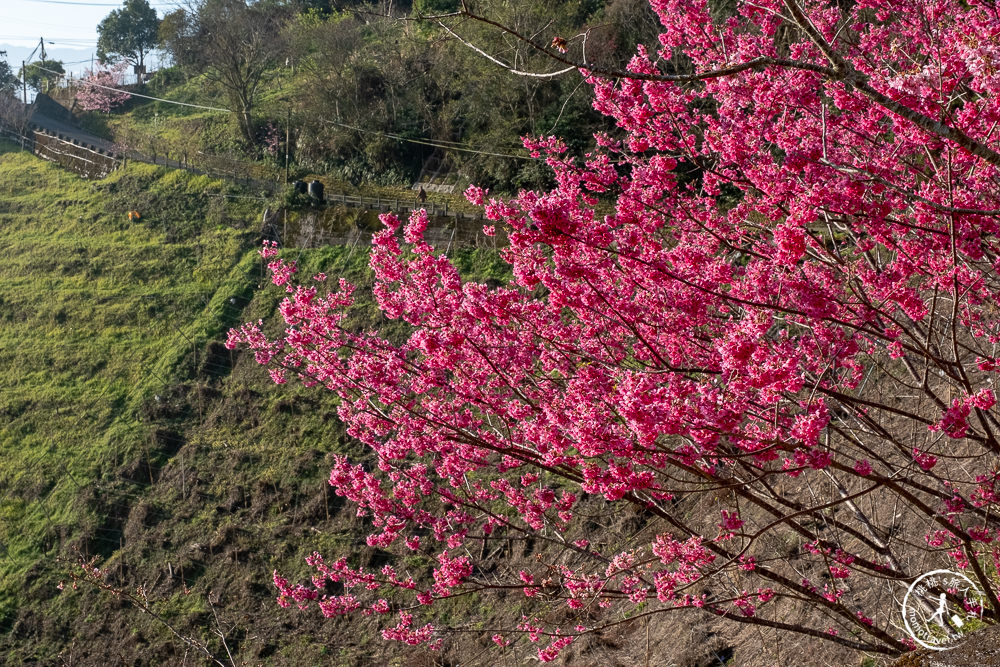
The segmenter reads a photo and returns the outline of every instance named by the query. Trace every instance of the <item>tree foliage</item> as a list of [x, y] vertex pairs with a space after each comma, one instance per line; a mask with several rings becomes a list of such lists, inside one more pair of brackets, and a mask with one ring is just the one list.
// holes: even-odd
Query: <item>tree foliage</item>
[[[576, 72], [557, 79], [520, 79], [486, 60], [452, 37], [395, 18], [336, 13], [325, 19], [311, 13], [296, 17], [286, 28], [291, 47], [290, 54], [298, 69], [311, 75], [297, 95], [305, 157], [349, 180], [393, 180], [412, 183], [438, 144], [458, 148], [435, 150], [447, 166], [486, 186], [542, 185], [538, 171], [520, 146], [520, 135], [559, 131], [576, 148], [591, 144], [591, 135], [602, 121], [591, 109], [581, 77]], [[603, 21], [593, 6], [569, 0], [550, 7], [519, 3], [489, 3], [483, 6], [499, 19], [532, 31], [542, 28], [574, 35], [584, 23]], [[549, 65], [545, 57], [524, 44], [514, 44], [487, 27], [465, 22], [453, 26], [466, 38], [524, 67], [543, 69]], [[608, 39], [592, 40], [591, 54], [613, 52]]]
[[[12, 94], [16, 92], [20, 83], [19, 79], [15, 76], [12, 69], [6, 60], [0, 60], [0, 94]], [[6, 51], [0, 51], [0, 56], [6, 56]]]
[[61, 61], [45, 59], [33, 63], [29, 63], [19, 71], [19, 77], [31, 88], [37, 92], [43, 92], [60, 79], [65, 74], [65, 70]]
[[144, 67], [145, 56], [157, 46], [160, 22], [155, 11], [146, 0], [125, 0], [121, 9], [112, 10], [98, 25], [98, 37], [97, 49], [98, 57], [104, 62], [112, 62], [120, 59], [138, 67]]
[[248, 5], [242, 0], [206, 0], [198, 6], [194, 16], [177, 16], [173, 53], [197, 64], [209, 80], [221, 87], [236, 118], [244, 140], [251, 144], [257, 141], [254, 116], [258, 99], [273, 67], [281, 60], [284, 49], [280, 28], [284, 14], [281, 10], [261, 5]]
[[164, 15], [158, 30], [158, 46], [169, 55], [176, 66], [185, 69], [198, 69], [199, 38], [206, 36], [200, 34], [199, 26], [195, 23], [196, 13], [184, 8], [178, 8]]
[[[247, 344], [279, 383], [294, 377], [340, 396], [339, 417], [378, 457], [375, 469], [338, 457], [329, 483], [374, 523], [368, 544], [426, 557], [433, 584], [423, 585], [391, 566], [371, 570], [313, 555], [311, 585], [274, 577], [282, 605], [317, 606], [326, 617], [358, 612], [386, 615], [385, 638], [439, 646], [447, 631], [419, 618], [430, 605], [473, 591], [565, 602], [567, 620], [559, 627], [528, 612], [517, 631], [496, 634], [500, 646], [521, 634], [549, 661], [575, 639], [624, 614], [696, 608], [719, 617], [880, 654], [897, 654], [913, 644], [900, 627], [896, 597], [921, 573], [945, 566], [966, 572], [980, 589], [983, 621], [1000, 620], [996, 570], [1000, 557], [1000, 428], [993, 385], [1000, 366], [1000, 179], [997, 14], [990, 8], [957, 1], [738, 2], [730, 17], [712, 17], [703, 3], [666, 0], [652, 5], [664, 27], [657, 44], [641, 48], [618, 79], [591, 74], [594, 106], [617, 125], [583, 161], [550, 136], [525, 143], [553, 169], [557, 185], [551, 191], [524, 191], [509, 201], [470, 187], [469, 198], [484, 205], [490, 233], [504, 233], [514, 280], [501, 287], [462, 281], [452, 263], [422, 241], [428, 218], [417, 212], [405, 226], [388, 214], [371, 252], [375, 295], [385, 316], [405, 322], [412, 333], [403, 343], [341, 326], [354, 289], [348, 283], [293, 285], [295, 266], [265, 245], [275, 283], [289, 292], [281, 308], [287, 331], [272, 341], [253, 323], [231, 332], [229, 345]], [[486, 561], [489, 545], [527, 538], [550, 545], [534, 566], [514, 572]], [[642, 522], [630, 539], [587, 527], [591, 519], [628, 507]], [[697, 166], [697, 178], [679, 178], [680, 165]]]
[[[166, 14], [159, 27], [159, 44], [185, 76], [206, 75], [212, 91], [226, 95], [244, 145], [254, 143], [253, 126], [268, 122], [284, 124], [290, 105], [300, 167], [356, 182], [413, 183], [434, 152], [452, 175], [497, 187], [552, 184], [520, 147], [520, 135], [559, 132], [575, 150], [590, 145], [592, 133], [605, 123], [591, 108], [582, 78], [576, 71], [553, 79], [518, 79], [448, 35], [402, 19], [409, 7], [388, 4], [358, 12], [339, 4], [337, 12], [326, 2], [243, 3], [232, 0], [201, 0]], [[588, 0], [563, 0], [552, 6], [490, 1], [479, 5], [493, 17], [532, 33], [538, 30], [574, 36], [589, 34], [587, 55], [603, 63], [624, 64], [637, 35], [655, 34], [656, 17], [647, 7], [644, 14], [628, 4], [616, 8]], [[546, 57], [487, 26], [457, 21], [450, 25], [459, 34], [523, 68], [548, 68]], [[249, 118], [243, 109], [249, 100]]]

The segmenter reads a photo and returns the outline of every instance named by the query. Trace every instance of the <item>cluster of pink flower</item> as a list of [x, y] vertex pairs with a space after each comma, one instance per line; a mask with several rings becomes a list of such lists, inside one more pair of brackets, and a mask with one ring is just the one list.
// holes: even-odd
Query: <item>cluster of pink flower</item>
[[108, 113], [131, 98], [131, 94], [122, 88], [125, 71], [129, 63], [123, 61], [110, 66], [102, 64], [96, 70], [90, 71], [81, 81], [75, 97], [77, 102], [84, 110]]
[[[715, 25], [701, 0], [653, 0], [665, 29], [656, 52], [640, 49], [619, 81], [591, 76], [595, 108], [617, 123], [618, 134], [598, 135], [596, 150], [579, 160], [556, 138], [529, 139], [525, 146], [552, 167], [556, 187], [506, 200], [470, 187], [468, 200], [483, 206], [492, 230], [505, 229], [513, 281], [499, 287], [463, 281], [452, 261], [426, 244], [427, 214], [416, 212], [406, 224], [387, 214], [370, 250], [380, 311], [409, 325], [413, 335], [400, 344], [341, 326], [353, 289], [343, 282], [327, 294], [291, 283], [295, 269], [269, 244], [262, 252], [287, 296], [280, 309], [288, 327], [282, 339], [269, 341], [254, 324], [232, 331], [227, 345], [245, 344], [274, 369], [336, 392], [349, 434], [376, 452], [376, 471], [337, 457], [329, 483], [376, 527], [368, 543], [387, 549], [398, 543], [428, 556], [432, 588], [339, 566], [327, 573], [372, 591], [391, 585], [427, 605], [465, 590], [487, 591], [496, 583], [481, 576], [466, 543], [525, 533], [553, 542], [578, 561], [546, 564], [545, 572], [524, 570], [504, 585], [529, 597], [562, 598], [573, 608], [636, 605], [653, 594], [664, 607], [694, 606], [767, 625], [759, 606], [806, 599], [841, 624], [801, 630], [855, 648], [890, 654], [907, 648], [890, 623], [887, 596], [869, 595], [864, 613], [842, 600], [845, 578], [855, 591], [916, 577], [909, 564], [944, 548], [991, 592], [979, 563], [998, 558], [994, 461], [1000, 441], [990, 382], [1000, 368], [994, 345], [1000, 341], [1000, 157], [991, 138], [1000, 119], [1000, 79], [994, 66], [1000, 19], [990, 8], [955, 0], [861, 0], [848, 6], [819, 0], [738, 2], [734, 16]], [[580, 506], [598, 502], [629, 505], [656, 529], [647, 544], [626, 549], [609, 533], [576, 534]], [[809, 545], [801, 554], [837, 583], [820, 586], [803, 578], [760, 537], [781, 525]], [[927, 542], [883, 540], [897, 530], [891, 513], [865, 510], [882, 503], [899, 508], [909, 525], [930, 526]], [[429, 625], [415, 631], [408, 612], [385, 636], [407, 642], [441, 640]], [[724, 574], [733, 579], [730, 595], [695, 592], [697, 582]], [[683, 53], [694, 75], [663, 75], [658, 64]], [[319, 596], [283, 582], [280, 599], [306, 605]], [[715, 494], [703, 513], [674, 511], [701, 493]], [[539, 658], [552, 659], [573, 634], [554, 633]], [[344, 597], [330, 608], [387, 609]], [[546, 633], [527, 620], [521, 630], [534, 642]], [[681, 167], [697, 169], [696, 178], [682, 178]], [[913, 53], [931, 54], [914, 68]], [[1000, 599], [987, 599], [1000, 616]]]

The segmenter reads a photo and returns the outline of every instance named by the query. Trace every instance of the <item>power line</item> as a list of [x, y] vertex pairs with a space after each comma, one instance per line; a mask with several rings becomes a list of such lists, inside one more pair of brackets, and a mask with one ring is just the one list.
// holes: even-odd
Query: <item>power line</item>
[[532, 161], [539, 159], [528, 156], [491, 152], [470, 148], [463, 148], [456, 142], [450, 142], [444, 143], [413, 139], [392, 133], [364, 129], [338, 122], [329, 120], [325, 120], [322, 122], [364, 133], [373, 134], [402, 141], [416, 144], [425, 145], [446, 150], [452, 150], [482, 155]]
[[38, 26], [62, 28], [69, 28], [71, 29], [78, 26], [68, 25], [64, 23], [57, 24], [39, 21], [35, 21], [31, 19], [26, 19], [18, 17], [2, 16], [3, 21], [9, 25], [14, 24], [22, 24], [22, 27], [27, 27], [23, 24], [30, 24], [33, 26]]
[[[71, 0], [20, 0], [22, 2], [29, 3], [63, 5], [92, 7], [113, 7], [120, 8], [122, 3], [87, 2]], [[155, 7], [168, 7], [177, 6], [177, 2], [149, 2], [150, 6]]]
[[[230, 113], [229, 109], [188, 103], [145, 95], [127, 91], [123, 91], [129, 93], [132, 97], [136, 97], [170, 104], [212, 111]], [[90, 86], [116, 92], [122, 92], [124, 89], [101, 85], [92, 82], [82, 81], [83, 85]], [[62, 77], [63, 73], [57, 72], [34, 63], [29, 63], [28, 66]]]
[[[46, 40], [46, 43], [58, 46], [72, 43], [83, 44], [96, 44], [97, 38], [88, 39], [76, 37], [54, 37]], [[38, 42], [38, 37], [30, 37], [22, 35], [0, 35], [0, 40], [10, 41], [14, 40], [29, 41]]]
[[[359, 132], [378, 135], [397, 140], [447, 150], [451, 150], [481, 155], [529, 161], [540, 159], [528, 156], [494, 152], [462, 147], [455, 142], [435, 142], [408, 138], [397, 134], [365, 129], [335, 121], [325, 120], [323, 122]], [[135, 93], [130, 93], [132, 96], [164, 103], [212, 111], [230, 113], [230, 109], [187, 103]], [[121, 88], [110, 87], [90, 82], [84, 82], [85, 85], [121, 93]], [[63, 74], [32, 63], [28, 65], [59, 76]]]

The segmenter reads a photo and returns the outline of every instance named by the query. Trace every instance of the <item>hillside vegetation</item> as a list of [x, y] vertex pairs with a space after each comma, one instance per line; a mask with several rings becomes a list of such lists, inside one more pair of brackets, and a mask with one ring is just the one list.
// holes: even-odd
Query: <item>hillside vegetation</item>
[[[523, 149], [521, 136], [560, 135], [574, 151], [593, 146], [593, 132], [611, 129], [609, 123], [591, 108], [590, 89], [578, 72], [543, 78], [516, 76], [468, 46], [484, 49], [509, 66], [541, 74], [555, 69], [547, 56], [490, 26], [456, 18], [444, 22], [467, 46], [427, 16], [458, 10], [459, 3], [446, 0], [379, 5], [303, 0], [248, 5], [232, 0], [200, 0], [165, 14], [159, 29], [159, 46], [172, 63], [132, 91], [189, 105], [185, 106], [135, 97], [112, 113], [92, 112], [84, 119], [89, 128], [131, 149], [188, 160], [218, 159], [255, 162], [251, 171], [259, 178], [281, 179], [287, 154], [292, 177], [319, 174], [333, 181], [367, 187], [380, 185], [409, 188], [418, 180], [454, 188], [471, 182], [502, 191], [552, 184], [547, 168]], [[646, 3], [638, 0], [562, 0], [554, 5], [498, 2], [476, 3], [481, 14], [532, 36], [540, 45], [563, 39], [571, 56], [620, 67], [633, 55], [637, 42], [655, 43], [659, 22]], [[71, 104], [76, 88], [63, 98]]]
[[[225, 656], [219, 630], [240, 660], [270, 659], [310, 664], [341, 654], [345, 664], [357, 664], [360, 654], [379, 661], [387, 646], [367, 647], [374, 636], [355, 626], [347, 634], [336, 624], [277, 609], [269, 579], [274, 569], [293, 569], [313, 550], [339, 551], [349, 546], [362, 563], [380, 557], [363, 543], [359, 522], [327, 489], [328, 454], [359, 450], [345, 438], [330, 397], [300, 388], [275, 387], [253, 362], [222, 348], [227, 328], [248, 319], [272, 320], [279, 291], [259, 289], [263, 266], [258, 254], [261, 203], [217, 180], [136, 164], [90, 183], [4, 144], [0, 156], [0, 245], [5, 252], [0, 293], [0, 370], [6, 379], [0, 397], [0, 662], [5, 664], [116, 661], [159, 665], [191, 651], [160, 620]], [[365, 248], [328, 247], [297, 252], [304, 276], [320, 271], [345, 276], [364, 288], [369, 281]], [[71, 578], [80, 559], [96, 559], [110, 586], [135, 592], [141, 586], [158, 621], [126, 601], [83, 583], [74, 591]], [[496, 258], [478, 250], [457, 253], [464, 267], [500, 276]], [[362, 302], [352, 317], [355, 327], [371, 326], [374, 309]], [[130, 224], [125, 214], [136, 208], [142, 221]]]

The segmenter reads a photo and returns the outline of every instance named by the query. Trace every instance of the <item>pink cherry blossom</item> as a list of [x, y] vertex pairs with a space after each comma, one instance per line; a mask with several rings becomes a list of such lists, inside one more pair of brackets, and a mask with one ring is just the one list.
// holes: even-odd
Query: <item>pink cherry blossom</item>
[[[427, 242], [427, 214], [385, 215], [370, 249], [374, 302], [407, 333], [401, 338], [350, 328], [345, 314], [355, 303], [354, 287], [343, 281], [295, 285], [295, 266], [274, 243], [260, 251], [284, 297], [279, 309], [286, 329], [272, 341], [259, 321], [232, 330], [226, 345], [248, 347], [279, 383], [292, 379], [335, 393], [347, 434], [373, 451], [374, 467], [337, 455], [328, 482], [372, 525], [368, 544], [426, 561], [423, 573], [409, 577], [310, 558], [313, 586], [274, 579], [281, 604], [364, 614], [392, 591], [410, 604], [382, 634], [390, 640], [439, 645], [442, 630], [428, 622], [438, 601], [469, 592], [513, 591], [528, 606], [562, 600], [571, 609], [588, 609], [590, 627], [644, 605], [657, 611], [685, 607], [884, 655], [906, 651], [905, 636], [885, 619], [899, 612], [886, 587], [914, 580], [928, 562], [949, 561], [979, 583], [994, 618], [1000, 605], [983, 563], [1000, 562], [996, 460], [1000, 446], [993, 382], [1000, 367], [1000, 134], [999, 16], [990, 5], [957, 0], [737, 1], [731, 16], [716, 19], [702, 0], [652, 0], [664, 30], [657, 43], [639, 47], [621, 77], [584, 68], [596, 110], [610, 121], [590, 152], [575, 156], [558, 137], [526, 138], [525, 147], [553, 170], [554, 188], [502, 197], [471, 186], [466, 194], [507, 242], [501, 252], [513, 278], [497, 286], [463, 279], [454, 263]], [[502, 539], [527, 536], [544, 542], [539, 562], [494, 576], [481, 560]], [[527, 616], [505, 639], [537, 643], [539, 660], [552, 660], [576, 635]], [[636, 517], [640, 540], [588, 525], [593, 517]], [[804, 601], [821, 611], [796, 631], [771, 620]], [[345, 595], [325, 599], [319, 589], [328, 579], [345, 585]], [[780, 547], [784, 534], [796, 536], [795, 563]], [[888, 540], [903, 524], [920, 534]], [[848, 631], [828, 633], [831, 618]]]

